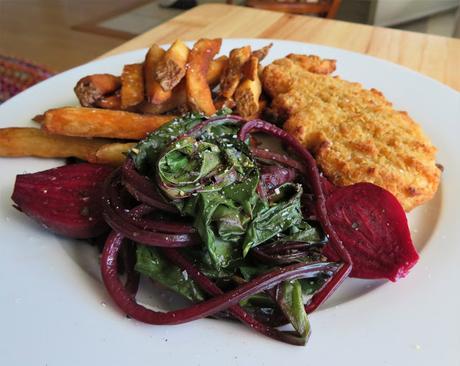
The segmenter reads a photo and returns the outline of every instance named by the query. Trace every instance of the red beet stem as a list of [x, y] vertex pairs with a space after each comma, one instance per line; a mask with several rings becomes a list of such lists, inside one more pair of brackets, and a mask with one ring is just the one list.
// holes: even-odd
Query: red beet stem
[[103, 200], [104, 210], [104, 217], [107, 223], [112, 229], [121, 233], [128, 238], [132, 240], [143, 244], [156, 246], [177, 247], [192, 246], [200, 243], [200, 239], [197, 235], [183, 234], [171, 234], [158, 232], [150, 230], [145, 230], [141, 227], [134, 225], [126, 216], [128, 215], [121, 216], [120, 211], [122, 211], [118, 190], [121, 184], [120, 177], [120, 172], [117, 168], [106, 180], [104, 192], [105, 196]]
[[251, 249], [251, 253], [253, 257], [264, 263], [275, 265], [283, 265], [293, 263], [304, 260], [308, 256], [309, 250], [315, 247], [320, 248], [324, 246], [324, 243], [292, 242], [276, 242], [271, 244], [258, 246]]
[[326, 285], [312, 297], [306, 307], [309, 313], [313, 311], [324, 302], [348, 275], [352, 269], [352, 259], [334, 229], [330, 221], [327, 213], [325, 196], [322, 189], [320, 174], [315, 160], [306, 148], [301, 145], [295, 138], [284, 131], [262, 120], [257, 119], [248, 122], [240, 129], [239, 134], [240, 140], [245, 141], [250, 133], [259, 131], [264, 132], [278, 138], [287, 143], [289, 147], [293, 149], [305, 163], [307, 169], [305, 176], [313, 190], [316, 200], [315, 204], [318, 217], [324, 231], [329, 236], [329, 244], [339, 257], [346, 265], [330, 279]]
[[113, 201], [115, 208], [119, 214], [135, 225], [147, 230], [153, 230], [167, 233], [184, 234], [191, 234], [196, 233], [196, 229], [191, 224], [178, 222], [173, 222], [165, 220], [155, 220], [143, 217], [155, 212], [156, 209], [145, 204], [141, 204], [132, 209], [129, 210], [122, 208], [121, 203], [117, 208], [118, 202]]
[[122, 177], [125, 188], [139, 201], [153, 207], [172, 213], [178, 213], [177, 209], [169, 203], [164, 200], [156, 190], [153, 183], [148, 179], [138, 173], [135, 169], [133, 160], [128, 157], [122, 167]]
[[123, 261], [123, 266], [125, 270], [126, 275], [126, 279], [125, 286], [127, 292], [133, 297], [135, 297], [138, 291], [140, 278], [140, 273], [135, 270], [136, 258], [136, 245], [131, 242], [124, 244], [122, 253]]
[[344, 263], [340, 269], [330, 278], [320, 290], [316, 292], [309, 302], [305, 305], [305, 311], [308, 313], [312, 313], [331, 296], [340, 285], [349, 275], [352, 269], [352, 265], [348, 263]]
[[137, 303], [133, 297], [128, 293], [118, 277], [118, 267], [117, 258], [124, 239], [122, 233], [112, 232], [108, 237], [102, 253], [101, 262], [101, 272], [104, 283], [109, 293], [117, 305], [128, 315], [133, 318], [146, 323], [160, 325], [179, 324], [209, 316], [236, 305], [243, 299], [267, 289], [281, 282], [302, 278], [311, 278], [325, 272], [335, 272], [339, 266], [334, 263], [323, 262], [306, 265], [302, 263], [288, 266], [260, 276], [249, 282], [233, 290], [217, 296], [188, 308], [164, 313], [151, 310]]
[[306, 148], [301, 145], [296, 139], [281, 129], [262, 120], [257, 119], [248, 122], [242, 127], [239, 133], [239, 139], [245, 141], [250, 133], [258, 131], [264, 132], [279, 138], [288, 144], [304, 161], [307, 167], [307, 172], [306, 176], [313, 190], [316, 200], [316, 205], [318, 217], [323, 227], [323, 229], [329, 237], [331, 245], [345, 263], [353, 264], [351, 258], [334, 229], [328, 217], [326, 207], [326, 202], [321, 183], [320, 174], [315, 160]]
[[[304, 345], [308, 339], [309, 334], [305, 338], [292, 335], [292, 334], [280, 331], [257, 320], [248, 313], [239, 305], [236, 305], [229, 307], [228, 311], [236, 318], [246, 325], [260, 333], [277, 340], [294, 345]], [[199, 286], [210, 295], [217, 296], [223, 294], [223, 291], [203, 274], [176, 249], [165, 248], [161, 251], [169, 260], [177, 265], [187, 272], [188, 276], [198, 283]]]
[[262, 198], [266, 198], [271, 193], [278, 187], [285, 183], [294, 181], [296, 177], [297, 173], [295, 169], [288, 167], [283, 167], [276, 165], [267, 165], [261, 167], [260, 170], [259, 183], [257, 189], [258, 193]]
[[170, 143], [174, 143], [178, 140], [182, 139], [189, 136], [194, 136], [201, 132], [203, 128], [211, 124], [216, 124], [224, 122], [240, 123], [244, 123], [246, 121], [242, 117], [234, 115], [228, 115], [226, 116], [219, 116], [207, 119], [201, 122], [183, 134], [178, 136], [178, 137]]
[[302, 173], [305, 173], [305, 169], [301, 163], [284, 155], [276, 153], [262, 149], [251, 147], [251, 153], [257, 158], [264, 160], [271, 160], [290, 167], [295, 169]]

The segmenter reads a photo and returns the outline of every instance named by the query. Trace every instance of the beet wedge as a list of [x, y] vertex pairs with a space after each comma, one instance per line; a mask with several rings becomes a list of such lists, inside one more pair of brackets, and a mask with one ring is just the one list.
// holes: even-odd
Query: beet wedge
[[102, 200], [103, 184], [107, 176], [112, 172], [112, 168], [103, 165], [84, 163], [79, 163], [60, 167], [36, 173], [17, 175], [12, 198], [16, 208], [35, 220], [47, 229], [55, 233], [68, 237], [82, 239], [96, 237], [109, 229], [102, 216]]
[[[328, 192], [326, 204], [329, 217], [334, 228], [352, 258], [353, 266], [351, 277], [367, 279], [387, 279], [394, 281], [407, 275], [409, 271], [416, 263], [419, 257], [412, 242], [405, 213], [400, 203], [391, 193], [375, 185], [368, 183], [360, 183], [349, 186], [337, 188]], [[330, 260], [338, 260], [337, 255], [326, 245], [324, 253]]]

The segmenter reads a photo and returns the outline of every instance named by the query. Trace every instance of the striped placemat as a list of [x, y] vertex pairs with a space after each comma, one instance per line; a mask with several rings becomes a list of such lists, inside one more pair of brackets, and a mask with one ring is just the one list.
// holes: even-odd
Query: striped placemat
[[43, 66], [37, 65], [27, 61], [13, 57], [0, 55], [0, 103], [1, 103], [40, 81], [46, 79], [55, 73]]

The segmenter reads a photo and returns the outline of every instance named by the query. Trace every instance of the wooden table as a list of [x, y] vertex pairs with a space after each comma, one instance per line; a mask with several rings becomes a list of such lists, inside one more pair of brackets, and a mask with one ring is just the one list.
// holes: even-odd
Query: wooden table
[[203, 37], [212, 38], [216, 37], [229, 38], [268, 38], [292, 40], [324, 45], [345, 49], [382, 58], [407, 67], [438, 80], [460, 91], [460, 39], [456, 39], [358, 24], [312, 17], [287, 14], [222, 4], [206, 4], [198, 6], [123, 44], [102, 56], [111, 55], [149, 46], [153, 43], [170, 43], [176, 39], [191, 40]]

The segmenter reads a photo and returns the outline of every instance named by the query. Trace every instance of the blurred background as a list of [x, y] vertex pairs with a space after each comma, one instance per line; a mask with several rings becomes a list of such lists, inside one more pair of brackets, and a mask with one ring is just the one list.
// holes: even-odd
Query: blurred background
[[[11, 62], [17, 58], [31, 65], [41, 65], [53, 72], [59, 72], [90, 60], [135, 36], [185, 11], [176, 7], [189, 7], [194, 5], [195, 0], [125, 0], [121, 1], [101, 0], [0, 0], [0, 57]], [[323, 12], [318, 16], [327, 16], [342, 20], [427, 33], [450, 37], [460, 37], [458, 9], [460, 0], [275, 0], [252, 0], [246, 1], [236, 0], [235, 4], [264, 7], [267, 1], [278, 10], [285, 10], [286, 4], [295, 3], [303, 8], [299, 12], [306, 12], [310, 5], [325, 2], [336, 8], [330, 14]], [[197, 0], [198, 4], [220, 2], [217, 0]], [[0, 75], [5, 68], [0, 61]]]

